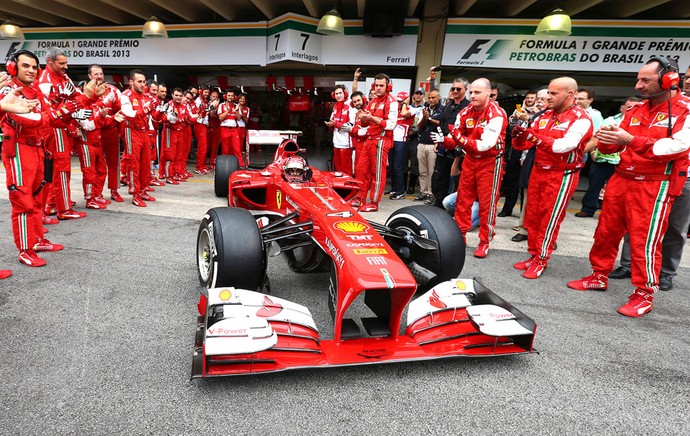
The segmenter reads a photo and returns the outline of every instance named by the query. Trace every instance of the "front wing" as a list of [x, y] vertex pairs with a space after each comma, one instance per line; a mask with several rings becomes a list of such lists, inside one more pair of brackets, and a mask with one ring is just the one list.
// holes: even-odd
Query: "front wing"
[[334, 340], [322, 339], [307, 307], [282, 299], [252, 291], [230, 288], [208, 289], [208, 297], [203, 296], [201, 301], [207, 304], [198, 320], [192, 369], [192, 378], [261, 373], [295, 369], [425, 360], [458, 357], [483, 357], [532, 353], [536, 323], [476, 280], [456, 279], [439, 284], [408, 304], [405, 334], [400, 335]]

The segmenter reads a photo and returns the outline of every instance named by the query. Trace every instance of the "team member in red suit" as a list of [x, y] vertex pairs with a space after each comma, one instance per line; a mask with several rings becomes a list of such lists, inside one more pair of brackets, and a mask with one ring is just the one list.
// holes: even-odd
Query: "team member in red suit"
[[200, 94], [195, 100], [195, 104], [197, 108], [197, 117], [193, 126], [195, 135], [197, 139], [197, 144], [196, 163], [194, 172], [198, 174], [207, 174], [209, 171], [206, 165], [206, 158], [208, 154], [208, 137], [209, 133], [208, 126], [208, 100], [210, 93], [209, 87], [202, 87]]
[[336, 100], [329, 121], [324, 123], [333, 131], [333, 170], [345, 173], [351, 176], [353, 172], [353, 150], [352, 141], [349, 132], [342, 127], [350, 122], [350, 110], [352, 109], [347, 88], [343, 85], [336, 85], [331, 95]]
[[[6, 173], [6, 183], [12, 208], [11, 219], [15, 243], [19, 251], [19, 261], [29, 266], [37, 267], [45, 265], [46, 261], [38, 256], [36, 252], [60, 251], [65, 247], [45, 240], [42, 222], [42, 201], [41, 190], [45, 184], [44, 175], [44, 148], [43, 131], [46, 127], [61, 126], [68, 120], [73, 119], [71, 115], [78, 106], [92, 103], [85, 95], [81, 94], [75, 98], [76, 102], [66, 99], [54, 110], [40, 89], [34, 85], [38, 70], [38, 58], [31, 52], [22, 50], [11, 55], [8, 65], [8, 72], [14, 76], [0, 93], [4, 95], [14, 92], [31, 101], [38, 101], [30, 113], [23, 115], [5, 113], [0, 119], [3, 135], [2, 158]], [[88, 85], [87, 93], [93, 95], [95, 81]]]
[[179, 166], [178, 154], [183, 153], [185, 136], [184, 129], [184, 125], [189, 117], [187, 105], [182, 103], [183, 96], [183, 92], [181, 88], [175, 88], [173, 91], [173, 99], [169, 104], [166, 111], [166, 119], [163, 132], [161, 150], [161, 158], [159, 166], [159, 178], [165, 178], [167, 183], [176, 185], [183, 181], [186, 181], [186, 177], [182, 177]]
[[124, 116], [123, 127], [123, 139], [125, 147], [124, 153], [127, 157], [128, 172], [127, 176], [128, 180], [129, 192], [133, 195], [132, 204], [139, 207], [146, 207], [145, 201], [156, 201], [146, 192], [150, 179], [150, 139], [148, 134], [150, 117], [155, 110], [154, 104], [150, 94], [145, 92], [146, 82], [145, 74], [140, 70], [134, 69], [129, 74], [130, 88], [122, 93], [120, 101], [121, 112]]
[[[349, 124], [345, 126], [345, 130], [349, 130], [353, 147], [353, 153], [354, 157], [353, 162], [355, 170], [359, 166], [359, 162], [366, 139], [366, 128], [361, 126], [361, 121], [359, 118], [359, 111], [367, 104], [364, 94], [360, 91], [354, 91], [351, 97], [350, 119]], [[359, 207], [357, 203], [360, 199], [355, 199], [352, 206]]]
[[577, 82], [568, 76], [551, 80], [548, 87], [549, 101], [549, 109], [535, 119], [529, 127], [518, 125], [513, 130], [513, 145], [516, 150], [521, 151], [536, 146], [535, 159], [529, 182], [528, 191], [529, 201], [526, 206], [525, 225], [528, 232], [528, 250], [531, 257], [527, 260], [514, 264], [514, 268], [524, 271], [523, 278], [534, 279], [539, 278], [545, 269], [556, 242], [560, 226], [564, 218], [567, 206], [577, 186], [579, 178], [579, 169], [583, 166], [582, 159], [585, 145], [592, 135], [593, 128], [591, 119], [585, 110], [575, 103], [574, 96], [577, 89]]
[[246, 145], [247, 127], [246, 127], [249, 120], [250, 113], [250, 109], [247, 105], [247, 98], [246, 94], [242, 93], [237, 97], [237, 103], [238, 109], [241, 115], [237, 120], [238, 128], [238, 134], [241, 152], [246, 153], [247, 151]]
[[92, 105], [93, 114], [87, 119], [79, 121], [81, 127], [80, 158], [83, 177], [82, 181], [86, 203], [86, 208], [99, 210], [105, 209], [110, 202], [101, 196], [108, 173], [105, 157], [103, 150], [101, 133], [104, 127], [115, 128], [124, 118], [120, 112], [112, 116], [108, 115], [108, 109]]
[[461, 148], [465, 153], [457, 194], [455, 213], [455, 219], [464, 236], [472, 227], [472, 206], [475, 200], [479, 198], [479, 208], [480, 224], [479, 237], [480, 241], [473, 256], [481, 258], [487, 257], [490, 241], [494, 238], [498, 203], [503, 172], [502, 157], [505, 146], [505, 133], [508, 121], [505, 113], [496, 102], [491, 99], [491, 82], [487, 79], [481, 78], [474, 81], [470, 86], [470, 104], [459, 113], [455, 124], [450, 130], [450, 137], [444, 137], [438, 133], [432, 134], [434, 141], [442, 142], [447, 149]]
[[626, 112], [620, 126], [603, 127], [597, 133], [597, 148], [604, 154], [620, 152], [620, 161], [606, 186], [605, 199], [589, 256], [594, 274], [568, 283], [569, 287], [579, 290], [607, 290], [608, 275], [613, 269], [621, 239], [628, 232], [630, 238], [632, 283], [636, 288], [627, 302], [617, 310], [624, 316], [641, 317], [653, 309], [653, 294], [659, 289], [659, 276], [662, 260], [662, 241], [667, 225], [668, 216], [676, 196], [681, 195], [687, 176], [690, 141], [690, 101], [677, 90], [680, 79], [677, 66], [664, 57], [654, 57], [639, 70], [635, 88], [645, 99]]
[[234, 101], [234, 91], [228, 91], [226, 95], [226, 101], [218, 107], [218, 117], [220, 121], [221, 131], [221, 141], [222, 149], [221, 154], [226, 155], [232, 155], [236, 156], [241, 167], [245, 166], [241, 151], [237, 126], [237, 121], [242, 115], [237, 105]]
[[[53, 164], [53, 182], [48, 185], [44, 192], [44, 207], [51, 215], [56, 209], [58, 219], [78, 219], [86, 216], [86, 212], [77, 212], [72, 209], [70, 191], [71, 165], [71, 153], [75, 148], [74, 142], [77, 135], [77, 122], [73, 119], [65, 119], [62, 125], [57, 124], [46, 129], [44, 134], [46, 150], [52, 156]], [[47, 50], [46, 59], [46, 67], [37, 80], [39, 88], [48, 99], [52, 107], [56, 109], [67, 99], [73, 99], [75, 95], [80, 93], [71, 80], [67, 75], [68, 65], [68, 60], [64, 51], [56, 47], [52, 47]]]
[[[159, 180], [154, 165], [160, 162], [160, 141], [159, 130], [161, 123], [152, 117], [149, 127], [149, 135], [151, 146], [151, 164], [150, 169], [151, 173], [150, 178], [150, 186], [162, 186], [165, 184]], [[153, 101], [154, 105], [157, 109], [163, 102], [159, 96], [159, 84], [155, 81], [150, 81], [149, 84], [148, 89]], [[148, 188], [151, 190], [154, 188]]]
[[[104, 123], [100, 129], [101, 147], [107, 168], [107, 187], [110, 192], [110, 197], [112, 201], [122, 202], [124, 201], [118, 192], [119, 185], [120, 143], [120, 134], [119, 124], [111, 117], [120, 111], [120, 89], [108, 83], [108, 89], [105, 95], [101, 99], [102, 105], [107, 111], [108, 122]], [[104, 74], [102, 68], [98, 65], [94, 64], [89, 67], [89, 72], [88, 76], [90, 80], [104, 81]], [[107, 203], [100, 193], [96, 199], [99, 203], [106, 204]]]
[[220, 123], [217, 110], [220, 103], [220, 95], [218, 91], [212, 91], [210, 95], [210, 99], [208, 107], [208, 123], [209, 129], [208, 138], [208, 142], [210, 165], [211, 170], [215, 169], [215, 164], [220, 143], [221, 142], [220, 137], [221, 132]]
[[177, 166], [180, 177], [186, 179], [194, 175], [187, 170], [187, 162], [189, 154], [191, 150], [193, 125], [198, 117], [198, 111], [194, 101], [197, 98], [193, 92], [188, 90], [184, 93], [183, 104], [186, 106], [188, 118], [183, 125], [184, 138], [183, 143], [185, 148], [178, 153], [177, 158]]
[[[20, 97], [21, 92], [21, 88], [16, 88], [7, 94], [0, 94], [0, 121], [4, 118], [5, 113], [22, 114], [31, 112], [39, 104], [39, 100], [28, 100], [24, 97]], [[4, 89], [10, 79], [6, 72], [0, 72], [0, 89]], [[11, 270], [0, 270], [0, 279], [4, 279], [9, 277], [13, 274]]]
[[356, 170], [357, 179], [363, 182], [363, 188], [360, 195], [362, 204], [360, 211], [365, 212], [378, 211], [378, 204], [385, 188], [386, 178], [386, 165], [388, 152], [392, 146], [393, 130], [397, 124], [398, 114], [398, 105], [394, 97], [390, 95], [392, 85], [389, 77], [382, 73], [375, 76], [373, 87], [374, 96], [364, 110], [360, 111], [358, 116], [363, 127], [367, 127], [367, 136], [359, 162], [359, 166]]

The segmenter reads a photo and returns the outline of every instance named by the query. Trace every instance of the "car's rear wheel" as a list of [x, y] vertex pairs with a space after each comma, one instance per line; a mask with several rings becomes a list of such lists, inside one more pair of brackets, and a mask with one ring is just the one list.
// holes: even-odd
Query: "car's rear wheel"
[[229, 181], [231, 174], [239, 169], [239, 162], [236, 156], [232, 155], [217, 155], [214, 177], [214, 185], [215, 195], [218, 197], [227, 197], [229, 193]]
[[420, 256], [412, 260], [421, 266], [430, 270], [437, 275], [437, 279], [423, 287], [419, 285], [422, 292], [436, 283], [458, 277], [463, 269], [465, 258], [465, 245], [463, 236], [453, 218], [445, 210], [432, 206], [419, 205], [405, 207], [395, 211], [388, 219], [385, 225], [392, 229], [403, 229], [438, 242], [438, 256]]
[[251, 213], [243, 209], [235, 208], [219, 207], [210, 209], [202, 220], [199, 228], [197, 240], [197, 264], [200, 282], [208, 288], [219, 287], [233, 287], [251, 290], [260, 289], [263, 283], [266, 267], [266, 261], [263, 242], [255, 219]]

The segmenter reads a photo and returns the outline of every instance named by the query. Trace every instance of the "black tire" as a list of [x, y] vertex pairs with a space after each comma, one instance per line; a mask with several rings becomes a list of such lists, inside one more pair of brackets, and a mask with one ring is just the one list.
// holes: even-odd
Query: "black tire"
[[328, 265], [326, 261], [330, 261], [330, 259], [320, 248], [313, 244], [312, 245], [301, 247], [295, 249], [284, 253], [288, 260], [288, 265], [291, 270], [298, 273], [324, 272], [328, 270]]
[[438, 242], [439, 252], [440, 268], [433, 268], [425, 264], [424, 259], [415, 259], [416, 262], [436, 273], [440, 281], [450, 280], [459, 276], [464, 266], [465, 258], [465, 245], [463, 236], [454, 220], [446, 211], [434, 206], [419, 205], [404, 207], [392, 213], [385, 225], [393, 229], [400, 228], [406, 228], [414, 233]]
[[232, 174], [239, 169], [239, 162], [236, 156], [232, 155], [219, 155], [216, 160], [216, 164], [214, 176], [214, 185], [215, 195], [218, 197], [228, 197], [229, 191], [229, 179]]
[[266, 260], [262, 238], [254, 216], [249, 212], [241, 208], [221, 207], [210, 209], [201, 221], [197, 238], [197, 265], [200, 283], [208, 288], [219, 287], [235, 287], [254, 291], [262, 287], [266, 269]]

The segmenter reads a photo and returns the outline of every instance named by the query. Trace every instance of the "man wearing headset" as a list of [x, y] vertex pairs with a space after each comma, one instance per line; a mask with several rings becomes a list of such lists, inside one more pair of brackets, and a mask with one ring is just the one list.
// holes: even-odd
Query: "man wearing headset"
[[567, 283], [570, 288], [585, 291], [592, 290], [603, 291], [607, 290], [608, 276], [614, 265], [620, 241], [626, 232], [630, 234], [632, 283], [636, 288], [627, 302], [618, 309], [619, 314], [632, 317], [641, 317], [653, 309], [653, 294], [659, 289], [659, 278], [662, 256], [662, 238], [666, 230], [668, 217], [676, 195], [680, 195], [687, 178], [690, 143], [690, 108], [687, 101], [678, 90], [680, 79], [677, 66], [663, 56], [650, 59], [639, 71], [635, 88], [645, 99], [626, 112], [620, 126], [610, 126], [600, 129], [596, 134], [598, 141], [597, 147], [604, 153], [620, 152], [620, 162], [607, 185], [604, 204], [594, 236], [594, 243], [590, 252], [593, 274]]
[[363, 212], [374, 212], [378, 210], [378, 206], [384, 191], [386, 180], [386, 163], [388, 159], [388, 154], [393, 142], [393, 131], [396, 126], [398, 117], [398, 105], [396, 99], [390, 94], [392, 90], [391, 80], [386, 74], [380, 73], [374, 77], [373, 90], [373, 97], [364, 110], [359, 110], [358, 115], [362, 126], [367, 128], [367, 138], [364, 144], [356, 173], [357, 179], [363, 181], [363, 188], [360, 192], [360, 200], [362, 204], [359, 210]]

